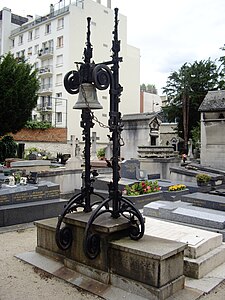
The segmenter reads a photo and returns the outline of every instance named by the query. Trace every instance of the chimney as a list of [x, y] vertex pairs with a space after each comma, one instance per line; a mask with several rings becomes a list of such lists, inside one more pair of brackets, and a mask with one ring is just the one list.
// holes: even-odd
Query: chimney
[[31, 15], [27, 15], [28, 21], [29, 21], [33, 20], [33, 16]]
[[52, 4], [50, 4], [50, 14], [53, 14], [54, 12], [54, 5]]
[[111, 10], [111, 0], [107, 0], [107, 8], [110, 8]]

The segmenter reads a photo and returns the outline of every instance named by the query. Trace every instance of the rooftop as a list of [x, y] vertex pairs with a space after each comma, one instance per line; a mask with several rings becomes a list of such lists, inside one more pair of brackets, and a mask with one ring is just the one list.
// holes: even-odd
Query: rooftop
[[199, 108], [199, 111], [203, 112], [210, 111], [224, 111], [225, 109], [225, 90], [220, 90], [216, 91], [209, 91], [205, 97]]

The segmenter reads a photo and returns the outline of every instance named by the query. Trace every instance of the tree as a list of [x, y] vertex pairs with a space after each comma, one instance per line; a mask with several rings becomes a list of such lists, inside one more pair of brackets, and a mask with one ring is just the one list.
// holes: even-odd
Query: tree
[[218, 71], [217, 64], [209, 59], [207, 60], [196, 61], [192, 64], [185, 63], [178, 71], [172, 72], [167, 81], [166, 85], [163, 89], [163, 93], [167, 93], [166, 94], [170, 103], [163, 109], [169, 121], [174, 121], [175, 119], [178, 123], [178, 128], [177, 128], [179, 136], [184, 139], [184, 150], [187, 151], [189, 137], [191, 137], [191, 130], [198, 125], [200, 118], [200, 114], [198, 109], [206, 94], [210, 90], [216, 90], [224, 87], [224, 82], [222, 79], [222, 73]]
[[36, 107], [38, 97], [37, 92], [39, 88], [39, 80], [37, 76], [37, 71], [33, 69], [33, 66], [25, 61], [23, 58], [19, 60], [15, 58], [9, 53], [1, 58], [0, 63], [0, 132], [0, 136], [4, 136], [6, 134], [11, 132], [15, 133], [24, 127], [26, 123], [31, 117], [32, 110]]
[[146, 84], [141, 84], [140, 89], [141, 91], [148, 92], [153, 94], [157, 94], [157, 90], [154, 84], [150, 84], [144, 85]]

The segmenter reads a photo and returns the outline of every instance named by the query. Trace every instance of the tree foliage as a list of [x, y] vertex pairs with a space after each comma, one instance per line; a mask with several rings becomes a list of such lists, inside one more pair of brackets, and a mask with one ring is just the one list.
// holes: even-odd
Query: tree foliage
[[0, 137], [10, 132], [15, 133], [24, 127], [27, 121], [31, 118], [31, 114], [37, 103], [37, 92], [39, 88], [39, 81], [37, 75], [37, 71], [33, 69], [33, 66], [22, 59], [19, 62], [18, 59], [14, 58], [12, 54], [8, 53], [0, 60], [0, 129]]
[[142, 85], [141, 83], [140, 90], [142, 91], [154, 94], [157, 94], [157, 90], [154, 84], [149, 84], [145, 85], [144, 82]]
[[215, 90], [224, 88], [224, 82], [222, 76], [222, 72], [218, 72], [218, 68], [215, 62], [209, 59], [207, 60], [196, 61], [192, 64], [188, 64], [186, 63], [177, 71], [172, 72], [168, 78], [166, 85], [163, 89], [163, 93], [167, 95], [169, 103], [163, 110], [169, 121], [178, 121], [178, 135], [183, 138], [185, 150], [187, 149], [188, 140], [191, 136], [191, 130], [197, 126], [200, 119], [200, 114], [198, 109], [205, 96], [209, 90]]

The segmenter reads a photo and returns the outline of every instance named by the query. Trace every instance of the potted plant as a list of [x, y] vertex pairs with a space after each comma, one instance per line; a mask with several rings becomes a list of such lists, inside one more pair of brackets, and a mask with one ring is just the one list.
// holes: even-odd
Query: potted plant
[[101, 148], [97, 151], [97, 155], [98, 159], [103, 160], [104, 160], [105, 156], [105, 148]]
[[197, 185], [200, 186], [204, 186], [208, 185], [209, 181], [211, 180], [211, 176], [208, 175], [203, 173], [200, 173], [196, 175]]

